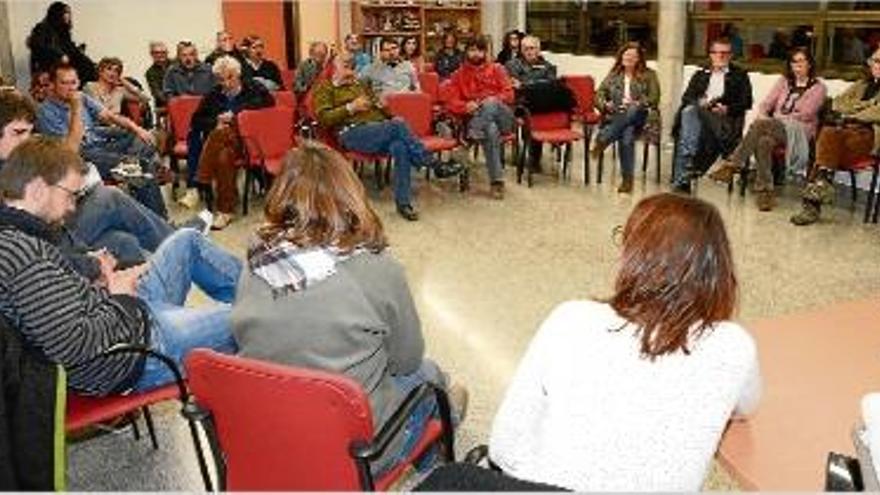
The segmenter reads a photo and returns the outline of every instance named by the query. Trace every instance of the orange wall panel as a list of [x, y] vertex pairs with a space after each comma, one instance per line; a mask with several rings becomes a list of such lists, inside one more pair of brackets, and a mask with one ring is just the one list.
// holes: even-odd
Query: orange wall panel
[[266, 43], [266, 57], [279, 65], [282, 69], [286, 68], [287, 52], [285, 36], [283, 2], [279, 0], [253, 1], [222, 0], [222, 12], [225, 29], [232, 33], [237, 43], [247, 35], [254, 34], [263, 38]]

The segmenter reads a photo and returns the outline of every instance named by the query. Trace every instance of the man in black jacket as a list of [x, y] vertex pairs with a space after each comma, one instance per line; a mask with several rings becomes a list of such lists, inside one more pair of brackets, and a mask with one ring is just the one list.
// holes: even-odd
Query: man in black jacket
[[676, 151], [673, 166], [673, 187], [677, 192], [690, 193], [691, 174], [700, 174], [707, 170], [719, 155], [727, 156], [737, 145], [741, 139], [745, 113], [752, 107], [752, 89], [747, 72], [731, 64], [732, 48], [730, 41], [721, 37], [711, 43], [709, 52], [710, 64], [698, 70], [692, 77], [684, 94], [672, 135], [676, 138]]

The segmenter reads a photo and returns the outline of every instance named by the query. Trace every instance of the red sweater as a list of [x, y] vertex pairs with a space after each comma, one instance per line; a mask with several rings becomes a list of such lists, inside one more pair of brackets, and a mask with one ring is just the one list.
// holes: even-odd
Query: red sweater
[[514, 103], [514, 93], [509, 76], [506, 71], [500, 64], [489, 62], [476, 66], [465, 61], [452, 75], [448, 82], [447, 107], [453, 114], [465, 114], [467, 101], [480, 101], [489, 97], [495, 97], [509, 105]]

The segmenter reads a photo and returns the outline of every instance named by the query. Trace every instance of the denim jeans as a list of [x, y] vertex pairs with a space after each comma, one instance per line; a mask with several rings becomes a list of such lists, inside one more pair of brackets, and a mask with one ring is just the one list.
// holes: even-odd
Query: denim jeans
[[632, 178], [634, 173], [635, 153], [634, 149], [635, 137], [637, 130], [644, 126], [647, 116], [647, 109], [631, 105], [626, 111], [614, 114], [610, 117], [598, 132], [597, 138], [606, 143], [613, 143], [619, 141], [620, 163], [622, 176], [626, 178]]
[[[185, 228], [177, 231], [165, 240], [149, 261], [150, 267], [138, 282], [137, 295], [149, 308], [151, 332], [151, 347], [173, 359], [179, 366], [191, 348], [204, 347], [227, 353], [234, 353], [238, 349], [231, 333], [231, 308], [242, 267], [241, 261], [215, 245], [199, 232], [193, 229]], [[172, 381], [174, 377], [163, 363], [148, 357], [143, 372], [135, 388], [142, 391], [158, 387]], [[184, 307], [188, 293], [193, 283], [209, 296], [219, 303], [203, 307]]]
[[371, 154], [387, 154], [392, 157], [394, 164], [394, 192], [395, 200], [398, 205], [407, 205], [411, 203], [411, 172], [413, 168], [418, 168], [429, 161], [430, 155], [416, 136], [412, 134], [408, 126], [402, 119], [393, 119], [380, 122], [372, 122], [354, 127], [340, 134], [339, 141], [344, 149]]
[[128, 195], [115, 188], [108, 187], [98, 184], [80, 202], [73, 217], [69, 219], [68, 226], [77, 237], [90, 247], [104, 247], [111, 251], [122, 264], [135, 264], [145, 261], [144, 252], [153, 252], [174, 230], [166, 221]]
[[[144, 173], [155, 174], [159, 164], [159, 159], [156, 149], [152, 146], [144, 142], [131, 133], [126, 131], [117, 130], [103, 132], [103, 140], [83, 144], [80, 149], [80, 153], [84, 160], [95, 164], [102, 178], [106, 180], [111, 178], [111, 169], [115, 168], [126, 156], [136, 157]], [[161, 217], [167, 219], [167, 211], [156, 180], [149, 180], [141, 187], [131, 187], [132, 196]]]
[[699, 143], [702, 130], [702, 126], [699, 114], [700, 110], [699, 106], [695, 104], [691, 104], [682, 109], [680, 117], [680, 125], [677, 145], [676, 158], [673, 164], [673, 184], [680, 185], [689, 182], [689, 176], [688, 165], [690, 161], [697, 152], [699, 148]]
[[503, 180], [503, 166], [501, 158], [501, 135], [510, 133], [513, 129], [515, 121], [513, 112], [509, 106], [494, 97], [483, 101], [468, 123], [468, 138], [481, 142], [483, 147], [490, 181], [495, 182]]
[[197, 188], [198, 184], [196, 180], [196, 173], [198, 169], [198, 165], [206, 136], [206, 133], [201, 132], [191, 128], [187, 138], [187, 155], [186, 159], [187, 167], [187, 188]]
[[[410, 416], [403, 430], [404, 439], [401, 448], [396, 452], [387, 452], [377, 461], [372, 465], [371, 469], [375, 476], [379, 476], [404, 460], [410, 455], [424, 432], [428, 421], [433, 417], [437, 417], [439, 412], [436, 400], [431, 396], [416, 407]], [[404, 396], [423, 383], [429, 382], [444, 388], [448, 385], [438, 365], [429, 359], [424, 359], [419, 369], [408, 375], [402, 375], [394, 377], [394, 384]], [[458, 424], [458, 418], [453, 418], [454, 424]]]

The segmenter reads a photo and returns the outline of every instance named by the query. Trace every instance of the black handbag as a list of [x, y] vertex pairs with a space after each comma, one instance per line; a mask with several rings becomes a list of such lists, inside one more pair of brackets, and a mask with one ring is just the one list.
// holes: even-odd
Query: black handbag
[[861, 473], [861, 468], [858, 459], [842, 454], [834, 452], [829, 452], [826, 464], [826, 468], [825, 491], [864, 491], [864, 485]]

